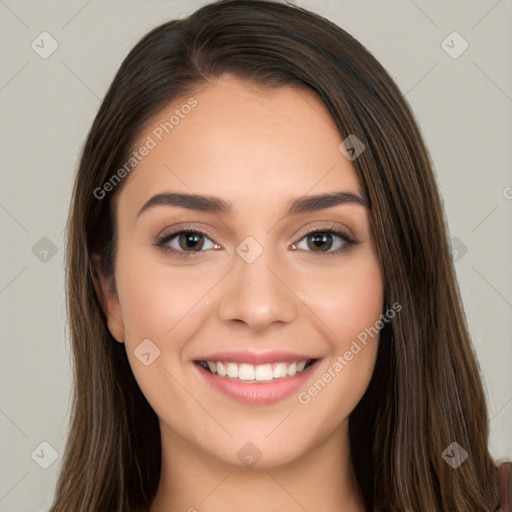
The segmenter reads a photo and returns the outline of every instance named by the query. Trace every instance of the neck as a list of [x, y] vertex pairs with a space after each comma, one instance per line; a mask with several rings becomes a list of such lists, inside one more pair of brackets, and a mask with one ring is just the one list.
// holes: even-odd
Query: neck
[[356, 485], [350, 460], [347, 420], [339, 428], [313, 449], [291, 462], [278, 466], [249, 468], [231, 465], [209, 455], [161, 425], [162, 439], [162, 464], [160, 481], [156, 496], [149, 512], [224, 512], [228, 510], [242, 510], [249, 512], [292, 510], [314, 512], [333, 510], [341, 512], [365, 512], [364, 506]]

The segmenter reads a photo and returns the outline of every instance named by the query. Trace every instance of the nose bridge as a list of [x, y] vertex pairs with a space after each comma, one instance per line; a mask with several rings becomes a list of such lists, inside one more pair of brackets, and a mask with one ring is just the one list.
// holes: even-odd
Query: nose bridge
[[219, 317], [223, 320], [241, 320], [253, 329], [261, 329], [274, 322], [291, 322], [295, 318], [297, 310], [297, 298], [285, 283], [286, 281], [280, 274], [280, 270], [273, 250], [265, 248], [252, 237], [247, 237], [237, 247], [233, 270], [226, 276], [227, 280], [219, 306]]

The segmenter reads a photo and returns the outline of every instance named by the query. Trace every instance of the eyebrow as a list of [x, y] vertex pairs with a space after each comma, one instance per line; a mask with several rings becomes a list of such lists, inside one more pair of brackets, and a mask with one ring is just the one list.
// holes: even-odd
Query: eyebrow
[[[230, 216], [233, 212], [231, 202], [212, 196], [184, 193], [174, 193], [168, 192], [155, 195], [148, 200], [142, 207], [138, 213], [137, 217], [146, 211], [157, 206], [172, 206], [201, 211], [209, 213]], [[333, 192], [295, 198], [287, 202], [285, 206], [284, 216], [294, 215], [323, 209], [342, 204], [359, 204], [368, 209], [368, 204], [365, 198], [359, 195], [349, 192], [343, 192]]]

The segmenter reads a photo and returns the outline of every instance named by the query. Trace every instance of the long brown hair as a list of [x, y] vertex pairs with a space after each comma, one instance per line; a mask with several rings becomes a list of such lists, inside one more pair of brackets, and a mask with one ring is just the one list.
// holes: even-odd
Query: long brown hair
[[[351, 456], [361, 494], [369, 510], [426, 511], [492, 511], [499, 506], [498, 471], [488, 452], [488, 416], [477, 363], [470, 340], [454, 271], [441, 202], [427, 152], [410, 109], [388, 73], [361, 44], [334, 23], [304, 9], [272, 1], [230, 0], [207, 4], [187, 18], [162, 24], [143, 37], [124, 60], [100, 107], [84, 147], [74, 187], [67, 234], [67, 290], [68, 318], [74, 358], [74, 385], [72, 421], [52, 512], [147, 511], [156, 492], [160, 473], [161, 449], [158, 419], [139, 388], [130, 369], [124, 345], [116, 342], [107, 327], [92, 261], [93, 254], [99, 255], [103, 272], [112, 274], [115, 263], [116, 198], [127, 178], [108, 193], [97, 192], [124, 164], [147, 121], [166, 105], [193, 92], [227, 71], [270, 88], [292, 84], [310, 87], [320, 95], [343, 139], [354, 133], [367, 148], [353, 163], [369, 205], [372, 233], [384, 277], [385, 307], [398, 301], [403, 311], [381, 331], [376, 367], [366, 393], [350, 417]], [[465, 462], [454, 470], [443, 460], [442, 452], [455, 441], [470, 454]]]

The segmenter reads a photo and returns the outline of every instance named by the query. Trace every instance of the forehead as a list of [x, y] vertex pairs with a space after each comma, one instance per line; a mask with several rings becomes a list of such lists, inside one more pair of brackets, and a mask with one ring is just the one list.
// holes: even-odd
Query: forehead
[[179, 99], [164, 108], [145, 125], [134, 148], [147, 145], [152, 147], [130, 172], [126, 185], [121, 192], [118, 203], [119, 209], [138, 207], [152, 195], [166, 191], [178, 191], [210, 194], [222, 197], [234, 204], [281, 204], [289, 198], [313, 192], [343, 190], [355, 193], [360, 192], [358, 180], [352, 164], [338, 149], [341, 139], [327, 109], [317, 94], [307, 87], [286, 86], [270, 89], [230, 75], [224, 75], [207, 87]]

